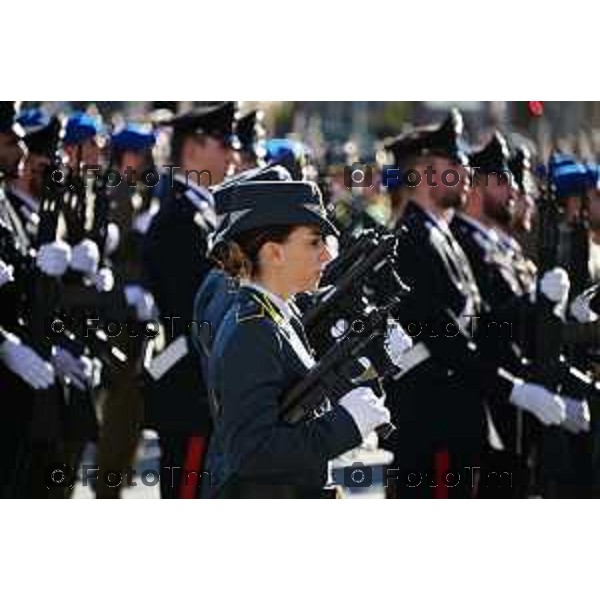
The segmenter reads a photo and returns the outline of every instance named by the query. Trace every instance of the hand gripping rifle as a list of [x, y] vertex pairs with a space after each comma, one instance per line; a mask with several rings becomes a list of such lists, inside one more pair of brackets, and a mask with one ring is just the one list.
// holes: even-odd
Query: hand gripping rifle
[[[561, 353], [563, 346], [575, 348], [599, 336], [594, 324], [566, 325], [554, 312], [554, 305], [539, 289], [539, 281], [536, 299], [533, 350], [533, 364], [529, 374], [534, 380], [552, 390], [559, 390], [577, 397], [596, 396], [598, 392], [597, 388], [588, 377], [567, 362]], [[558, 248], [561, 214], [552, 179], [550, 170], [544, 178], [540, 196], [537, 203], [539, 223], [538, 238], [538, 262], [540, 275], [555, 267], [558, 262]], [[579, 214], [571, 226], [570, 240], [571, 244], [571, 261], [575, 257], [583, 262], [571, 271], [576, 286], [584, 285], [587, 278], [587, 259], [589, 250], [587, 234], [587, 213], [584, 203]], [[585, 271], [585, 276], [581, 268], [582, 264]]]
[[[74, 286], [68, 297], [63, 297], [63, 308], [74, 314], [79, 322], [79, 327], [61, 330], [62, 341], [67, 347], [80, 352], [86, 347], [113, 371], [118, 371], [126, 365], [127, 357], [123, 351], [110, 343], [109, 337], [103, 329], [91, 326], [90, 323], [97, 319], [94, 313], [99, 312], [110, 321], [114, 317], [116, 308], [119, 321], [125, 320], [128, 310], [120, 288], [104, 293], [97, 292], [95, 288], [82, 286], [80, 277], [73, 274], [67, 277]], [[97, 244], [99, 251], [103, 253], [106, 243], [109, 218], [110, 200], [107, 189], [108, 181], [108, 173], [99, 173], [95, 178], [93, 185], [93, 193], [89, 194], [82, 176], [81, 153], [81, 146], [79, 146], [75, 168], [71, 173], [64, 211], [69, 233], [69, 240], [71, 244], [79, 243], [84, 237], [88, 237]], [[92, 206], [92, 224], [88, 235], [86, 223], [90, 206]], [[61, 325], [75, 320], [63, 313], [60, 317]]]
[[[322, 405], [325, 398], [335, 404], [349, 391], [372, 380], [372, 374], [367, 373], [368, 368], [363, 369], [362, 373], [357, 372], [356, 368], [360, 360], [365, 354], [369, 345], [376, 341], [383, 344], [383, 338], [387, 330], [388, 320], [394, 308], [402, 300], [398, 299], [386, 306], [373, 309], [365, 315], [364, 319], [354, 321], [350, 329], [344, 337], [330, 348], [316, 365], [308, 371], [307, 375], [285, 395], [281, 408], [281, 417], [289, 423], [295, 423], [307, 417]], [[396, 429], [390, 423], [377, 428], [377, 433], [385, 439]], [[396, 370], [390, 361], [388, 371], [377, 373], [381, 377], [385, 377]]]
[[397, 242], [394, 234], [382, 234], [372, 231], [364, 231], [351, 247], [329, 264], [324, 274], [323, 283], [330, 286], [314, 296], [312, 304], [307, 307], [303, 315], [302, 320], [308, 336], [318, 355], [322, 355], [335, 340], [331, 331], [344, 323], [346, 327], [370, 305], [380, 306], [406, 294], [408, 290], [397, 275], [393, 267]]
[[[554, 312], [554, 304], [545, 297], [540, 288], [540, 281], [543, 274], [557, 265], [557, 253], [559, 240], [561, 212], [557, 200], [552, 171], [549, 168], [542, 182], [541, 193], [537, 203], [539, 223], [538, 240], [538, 260], [540, 277], [538, 281], [536, 300], [533, 345], [533, 362], [529, 375], [531, 379], [551, 390], [581, 397], [597, 395], [596, 388], [588, 381], [578, 378], [573, 367], [565, 363], [561, 355], [564, 326], [562, 321]], [[559, 490], [558, 484], [565, 473], [571, 470], [571, 455], [569, 439], [564, 432], [555, 427], [536, 427], [539, 438], [539, 462], [541, 483], [544, 495], [556, 496]]]
[[546, 298], [539, 288], [539, 283], [543, 274], [557, 265], [557, 257], [560, 233], [559, 228], [561, 215], [552, 180], [552, 174], [549, 169], [543, 178], [537, 203], [538, 219], [538, 261], [539, 273], [535, 315], [533, 357], [534, 363], [533, 376], [535, 380], [550, 389], [555, 389], [558, 383], [556, 377], [556, 367], [560, 359], [561, 343], [561, 323], [553, 312], [554, 304]]

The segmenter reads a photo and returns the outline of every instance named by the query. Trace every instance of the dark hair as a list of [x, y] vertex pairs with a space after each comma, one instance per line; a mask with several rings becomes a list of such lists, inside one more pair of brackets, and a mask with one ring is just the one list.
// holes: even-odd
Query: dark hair
[[232, 276], [238, 278], [243, 277], [247, 278], [257, 275], [259, 271], [259, 264], [258, 255], [263, 245], [269, 242], [284, 243], [292, 232], [298, 225], [275, 225], [252, 229], [241, 233], [231, 241], [219, 243], [212, 251], [210, 256], [218, 266]]
[[170, 143], [170, 156], [173, 163], [180, 166], [184, 145], [187, 140], [191, 140], [203, 144], [207, 140], [205, 135], [196, 133], [189, 131], [175, 128]]

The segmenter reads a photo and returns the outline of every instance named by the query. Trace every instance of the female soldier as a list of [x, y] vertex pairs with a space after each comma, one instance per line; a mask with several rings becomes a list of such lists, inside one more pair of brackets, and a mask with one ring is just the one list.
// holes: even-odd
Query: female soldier
[[290, 300], [295, 293], [317, 289], [322, 269], [330, 258], [323, 235], [336, 232], [325, 213], [318, 187], [310, 182], [249, 182], [234, 186], [227, 200], [226, 214], [215, 244], [214, 256], [229, 274], [241, 279], [242, 287], [216, 333], [208, 365], [208, 386], [215, 428], [209, 451], [208, 466], [211, 482], [210, 489], [205, 485], [205, 495], [213, 497], [272, 497], [295, 498], [319, 497], [327, 478], [327, 461], [356, 446], [377, 427], [389, 421], [389, 412], [370, 388], [355, 388], [331, 409], [309, 420], [291, 425], [281, 419], [278, 406], [286, 393], [315, 363]]

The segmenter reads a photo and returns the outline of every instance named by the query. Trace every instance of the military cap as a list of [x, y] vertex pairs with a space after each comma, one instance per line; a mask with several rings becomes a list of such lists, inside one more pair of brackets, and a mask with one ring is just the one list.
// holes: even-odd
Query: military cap
[[288, 170], [280, 165], [268, 165], [268, 166], [251, 169], [244, 171], [229, 178], [219, 185], [211, 189], [215, 203], [215, 208], [218, 215], [224, 212], [222, 208], [223, 200], [226, 198], [233, 187], [241, 183], [252, 181], [292, 181], [292, 177]]
[[287, 159], [300, 160], [306, 155], [306, 147], [299, 141], [283, 138], [273, 138], [266, 141], [265, 148], [266, 152], [265, 156], [266, 160], [272, 163], [278, 163], [286, 161]]
[[163, 125], [173, 127], [174, 134], [185, 135], [195, 135], [193, 134], [205, 135], [223, 140], [229, 144], [234, 145], [237, 140], [233, 131], [236, 108], [236, 103], [229, 101], [194, 109], [177, 116], [170, 120], [163, 123]]
[[531, 154], [527, 146], [520, 144], [514, 150], [509, 159], [509, 168], [521, 193], [525, 193], [532, 192], [535, 186], [532, 173]]
[[263, 116], [263, 112], [259, 110], [254, 110], [238, 118], [235, 124], [235, 132], [239, 142], [239, 149], [254, 156], [260, 157], [264, 156], [265, 152], [264, 144], [265, 130], [262, 123]]
[[0, 133], [13, 133], [22, 138], [23, 133], [24, 133], [21, 125], [16, 120], [16, 116], [19, 110], [20, 102], [8, 101], [0, 101]]
[[488, 143], [478, 151], [471, 154], [469, 158], [470, 165], [473, 169], [477, 169], [484, 173], [510, 173], [509, 163], [510, 155], [508, 145], [505, 138], [500, 132], [496, 131]]
[[412, 158], [424, 156], [439, 156], [448, 158], [466, 166], [467, 162], [467, 146], [463, 137], [463, 120], [459, 110], [453, 109], [445, 121], [438, 126], [419, 127], [412, 131], [396, 137], [385, 145], [385, 149], [391, 153], [399, 166]]
[[319, 225], [324, 233], [338, 235], [337, 230], [328, 217], [318, 186], [312, 182], [288, 181], [250, 181], [233, 186], [220, 200], [220, 208], [224, 217], [214, 242], [233, 239], [241, 233], [249, 230], [276, 225]]
[[45, 156], [53, 156], [56, 151], [61, 129], [61, 123], [58, 117], [52, 117], [45, 111], [39, 108], [30, 108], [20, 112], [17, 117], [17, 121], [23, 129], [24, 133], [23, 139], [30, 153]]
[[579, 196], [584, 195], [587, 191], [596, 187], [598, 179], [598, 168], [594, 165], [587, 165], [578, 161], [572, 156], [560, 153], [554, 153], [550, 159], [548, 169], [551, 183], [558, 198], [564, 198], [572, 196]]
[[40, 108], [29, 108], [20, 111], [17, 116], [17, 121], [23, 128], [26, 134], [31, 133], [44, 128], [50, 123], [50, 115], [44, 110]]
[[148, 149], [153, 147], [156, 142], [156, 135], [151, 126], [138, 123], [133, 123], [129, 122], [124, 124], [113, 132], [111, 136], [111, 146], [116, 149], [127, 150], [138, 152], [143, 152]]
[[82, 112], [75, 112], [68, 118], [65, 131], [64, 144], [71, 145], [82, 144], [87, 140], [95, 137], [103, 132], [102, 124], [99, 119], [89, 114]]
[[265, 146], [265, 159], [267, 163], [272, 165], [279, 164], [285, 167], [291, 174], [294, 180], [301, 180], [303, 177], [303, 170], [307, 163], [310, 152], [307, 146], [298, 141], [284, 138], [273, 138], [266, 141]]

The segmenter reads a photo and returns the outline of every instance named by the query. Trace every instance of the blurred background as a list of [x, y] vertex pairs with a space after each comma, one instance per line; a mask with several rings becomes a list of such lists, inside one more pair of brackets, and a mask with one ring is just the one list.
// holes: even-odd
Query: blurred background
[[[380, 141], [418, 125], [443, 119], [450, 107], [458, 107], [464, 115], [467, 136], [473, 145], [483, 142], [491, 130], [496, 128], [527, 139], [545, 156], [554, 148], [567, 152], [574, 152], [584, 159], [595, 159], [600, 153], [600, 101], [556, 101], [552, 102], [514, 101], [349, 101], [306, 101], [288, 102], [242, 101], [239, 108], [244, 112], [259, 107], [264, 113], [264, 124], [271, 137], [296, 137], [308, 145], [319, 159], [329, 146], [353, 142], [357, 154], [364, 160], [374, 159]], [[45, 102], [24, 102], [24, 107], [41, 105], [51, 112], [95, 109], [109, 122], [116, 114], [128, 119], [143, 120], [160, 109], [179, 114], [196, 106], [215, 103], [211, 101], [116, 101]]]

